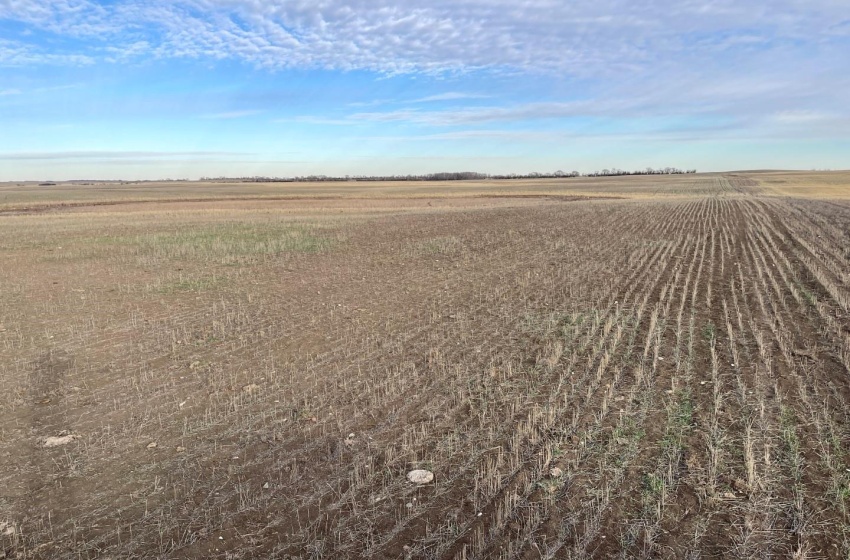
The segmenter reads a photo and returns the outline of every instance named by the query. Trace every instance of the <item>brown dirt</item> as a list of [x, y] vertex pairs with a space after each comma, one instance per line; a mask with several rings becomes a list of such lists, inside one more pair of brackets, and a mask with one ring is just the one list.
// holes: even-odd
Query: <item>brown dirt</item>
[[[36, 214], [0, 216], [0, 383], [0, 551], [10, 558], [605, 558], [846, 557], [850, 552], [850, 456], [850, 386], [850, 206], [842, 201], [778, 196], [753, 173], [658, 180], [608, 181], [595, 193], [628, 197], [616, 200], [577, 197], [385, 196], [326, 199], [125, 201]], [[414, 486], [405, 477], [415, 467], [435, 472], [434, 484]], [[55, 447], [44, 447], [46, 437], [80, 436]]]

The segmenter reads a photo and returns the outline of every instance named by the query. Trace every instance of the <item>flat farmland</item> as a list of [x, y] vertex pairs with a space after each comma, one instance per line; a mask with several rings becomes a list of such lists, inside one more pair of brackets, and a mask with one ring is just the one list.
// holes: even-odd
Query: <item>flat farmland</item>
[[[278, 183], [0, 184], [0, 558], [397, 558], [460, 559], [617, 558], [849, 558], [850, 541], [850, 173], [745, 173], [444, 183]], [[434, 473], [428, 484], [413, 484], [406, 475], [416, 468]]]

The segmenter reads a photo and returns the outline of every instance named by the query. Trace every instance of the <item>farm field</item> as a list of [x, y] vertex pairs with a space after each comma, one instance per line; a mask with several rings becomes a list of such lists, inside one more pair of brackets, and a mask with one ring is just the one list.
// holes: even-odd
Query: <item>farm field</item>
[[[723, 174], [451, 183], [234, 184], [163, 183], [76, 185], [0, 183], [0, 558], [341, 558], [516, 559], [561, 558], [850, 558], [850, 173], [743, 172]], [[433, 482], [417, 486], [406, 478], [413, 468], [434, 472]]]

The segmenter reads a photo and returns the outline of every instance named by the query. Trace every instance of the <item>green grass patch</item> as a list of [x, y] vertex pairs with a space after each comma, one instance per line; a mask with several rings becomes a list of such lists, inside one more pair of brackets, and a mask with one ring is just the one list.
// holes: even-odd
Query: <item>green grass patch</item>
[[780, 413], [781, 438], [783, 443], [782, 449], [785, 462], [788, 466], [795, 481], [801, 481], [803, 465], [803, 460], [801, 452], [801, 445], [797, 431], [797, 419], [793, 410], [783, 406]]
[[795, 283], [806, 301], [810, 306], [815, 307], [817, 303], [817, 299], [816, 295], [812, 292], [804, 285], [800, 282], [795, 280]]
[[676, 451], [682, 448], [684, 444], [684, 438], [693, 426], [694, 420], [694, 405], [689, 391], [678, 391], [673, 395], [673, 399], [668, 409], [668, 416], [665, 434], [662, 443], [662, 447], [667, 450]]
[[716, 337], [716, 328], [713, 322], [709, 321], [703, 326], [702, 333], [703, 338], [708, 342], [714, 341]]
[[665, 483], [662, 477], [654, 473], [647, 473], [643, 475], [642, 486], [646, 498], [649, 498], [652, 502], [656, 501], [664, 494], [665, 488]]
[[[230, 222], [195, 226], [185, 225], [176, 230], [129, 234], [91, 236], [79, 239], [65, 251], [51, 256], [65, 260], [116, 257], [122, 259], [134, 259], [140, 264], [147, 266], [163, 261], [194, 261], [206, 264], [240, 264], [288, 253], [318, 253], [326, 251], [338, 245], [344, 238], [335, 229], [314, 224]], [[183, 286], [190, 291], [193, 286]]]

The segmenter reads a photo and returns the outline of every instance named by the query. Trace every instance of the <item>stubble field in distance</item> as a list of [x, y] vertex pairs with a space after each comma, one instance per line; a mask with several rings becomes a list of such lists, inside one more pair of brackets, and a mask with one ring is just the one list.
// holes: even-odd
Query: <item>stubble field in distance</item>
[[[850, 173], [745, 172], [680, 176], [443, 183], [249, 184], [245, 183], [0, 184], [0, 558], [351, 558], [849, 558], [850, 543]], [[434, 472], [434, 482], [416, 486], [405, 477], [412, 468]]]

